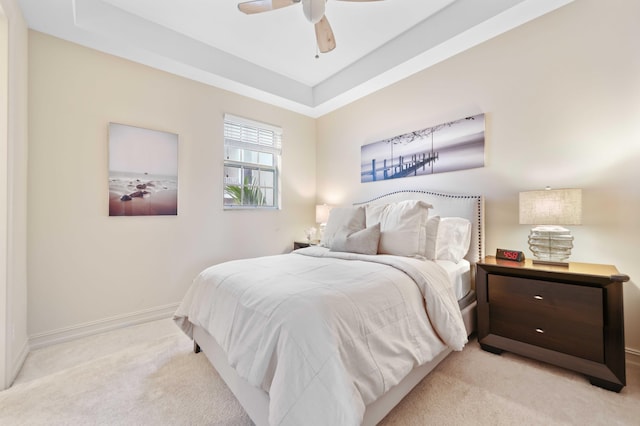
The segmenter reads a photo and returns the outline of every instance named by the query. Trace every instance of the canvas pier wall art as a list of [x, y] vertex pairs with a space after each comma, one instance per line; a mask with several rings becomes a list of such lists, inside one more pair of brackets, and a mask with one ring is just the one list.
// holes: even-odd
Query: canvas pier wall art
[[109, 123], [109, 216], [177, 215], [178, 195], [178, 134], [146, 129], [115, 123]]
[[485, 114], [481, 114], [407, 133], [361, 146], [361, 182], [368, 182], [438, 173], [482, 167], [484, 166], [485, 120]]

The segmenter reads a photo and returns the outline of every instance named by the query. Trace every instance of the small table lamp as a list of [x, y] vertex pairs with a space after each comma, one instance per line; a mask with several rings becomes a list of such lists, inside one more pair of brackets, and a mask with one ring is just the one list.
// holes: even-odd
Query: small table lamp
[[548, 187], [544, 190], [519, 192], [519, 224], [537, 225], [531, 229], [528, 240], [530, 249], [535, 257], [532, 263], [541, 263], [568, 266], [567, 260], [570, 256], [573, 245], [573, 237], [570, 231], [560, 225], [580, 225], [582, 217], [582, 189], [563, 189], [553, 190]]
[[320, 225], [320, 232], [319, 239], [321, 240], [323, 236], [324, 230], [330, 214], [331, 207], [326, 204], [321, 205], [316, 205], [316, 223]]

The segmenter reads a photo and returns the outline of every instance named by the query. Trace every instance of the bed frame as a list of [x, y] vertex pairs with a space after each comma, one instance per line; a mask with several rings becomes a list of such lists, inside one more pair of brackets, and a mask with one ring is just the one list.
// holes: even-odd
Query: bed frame
[[[472, 292], [460, 302], [467, 334], [471, 335], [476, 329], [476, 304], [474, 289], [475, 263], [484, 257], [484, 200], [483, 196], [439, 193], [417, 190], [405, 190], [387, 194], [365, 202], [354, 203], [354, 205], [381, 204], [411, 199], [422, 200], [434, 206], [429, 215], [465, 217], [472, 222], [471, 248], [465, 258], [471, 263]], [[258, 426], [268, 426], [269, 396], [267, 392], [250, 384], [238, 375], [233, 368], [229, 366], [225, 352], [211, 335], [201, 327], [193, 326], [194, 349], [196, 353], [202, 350], [254, 423]], [[364, 414], [363, 425], [375, 425], [380, 421], [430, 372], [451, 353], [451, 349], [447, 348], [432, 360], [412, 370], [401, 382], [368, 406]]]

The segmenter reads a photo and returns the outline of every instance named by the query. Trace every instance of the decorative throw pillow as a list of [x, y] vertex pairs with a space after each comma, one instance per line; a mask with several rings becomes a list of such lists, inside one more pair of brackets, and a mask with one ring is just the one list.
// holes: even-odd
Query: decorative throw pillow
[[433, 206], [423, 201], [415, 200], [409, 200], [396, 203], [388, 204], [380, 216], [381, 232], [378, 253], [410, 257], [425, 257], [427, 236], [426, 235], [426, 227], [429, 209]]
[[465, 218], [455, 217], [442, 217], [438, 229], [436, 247], [436, 258], [439, 260], [449, 260], [458, 263], [461, 259], [465, 257], [469, 250], [471, 238], [471, 222]]
[[365, 211], [364, 206], [358, 206], [356, 207], [335, 207], [331, 209], [327, 223], [322, 236], [320, 245], [329, 248], [332, 246], [333, 240], [337, 232], [344, 228], [354, 232], [365, 228]]
[[370, 227], [357, 231], [353, 232], [346, 228], [344, 228], [337, 232], [334, 238], [330, 251], [348, 252], [371, 255], [377, 254], [379, 240], [380, 238], [380, 224], [378, 223]]

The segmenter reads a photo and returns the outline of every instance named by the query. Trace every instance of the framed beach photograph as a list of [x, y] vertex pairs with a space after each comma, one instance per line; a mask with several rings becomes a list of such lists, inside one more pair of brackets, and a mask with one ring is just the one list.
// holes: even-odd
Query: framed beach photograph
[[109, 216], [177, 215], [178, 195], [178, 134], [115, 123], [109, 123], [108, 131], [109, 151]]
[[485, 114], [480, 114], [399, 135], [361, 146], [361, 182], [367, 182], [416, 176], [460, 170], [483, 167], [484, 163], [485, 128]]

